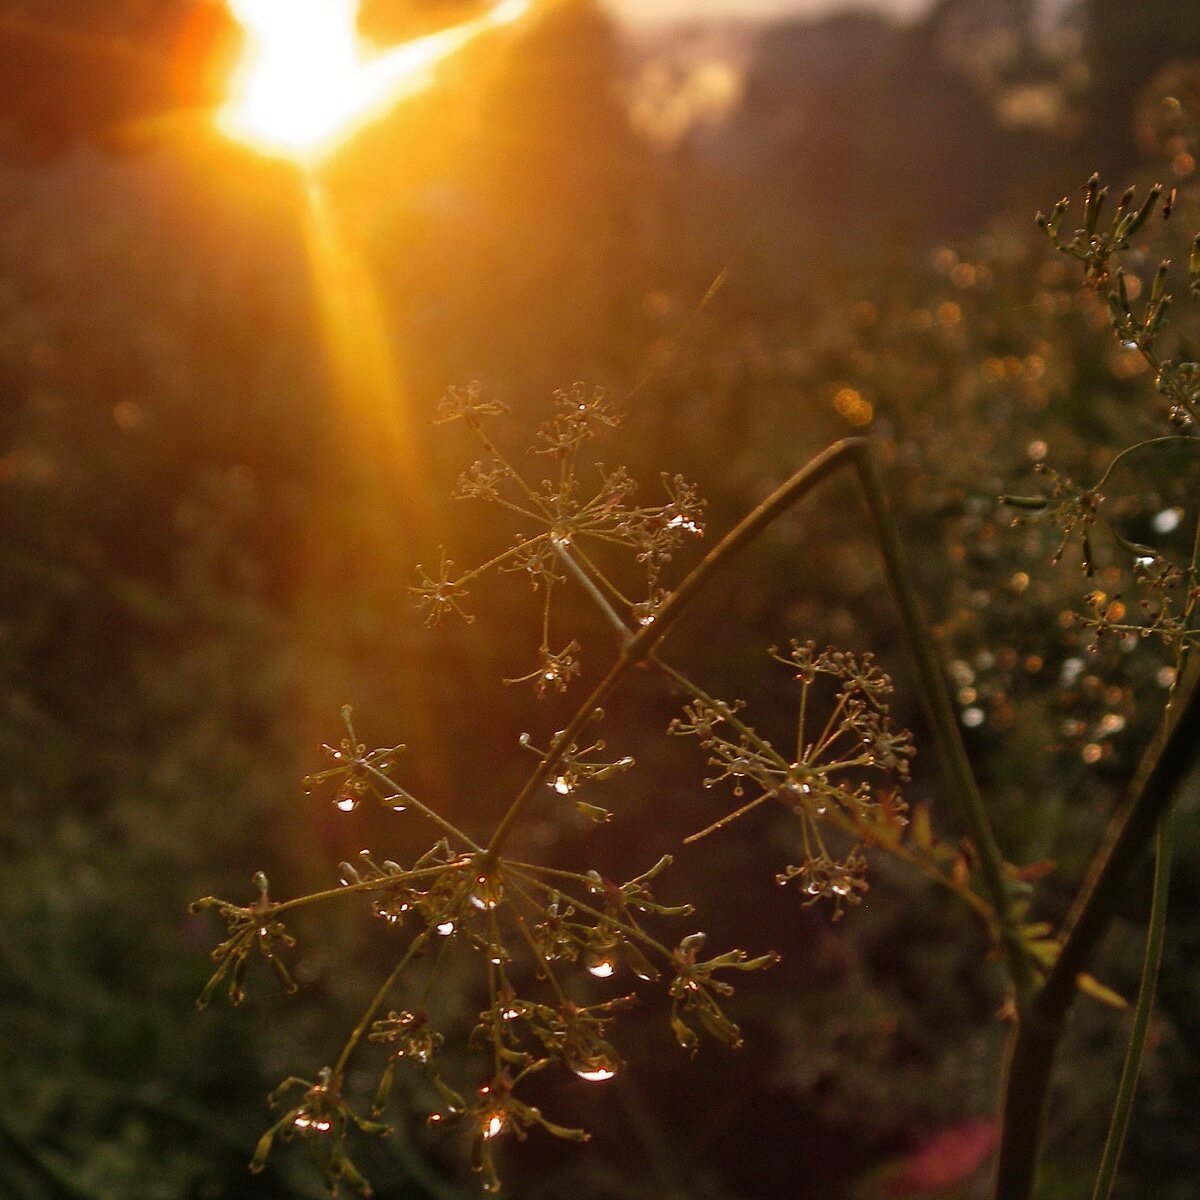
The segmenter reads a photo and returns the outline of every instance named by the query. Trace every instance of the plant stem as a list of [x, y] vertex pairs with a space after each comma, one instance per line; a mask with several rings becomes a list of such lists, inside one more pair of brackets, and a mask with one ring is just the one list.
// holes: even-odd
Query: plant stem
[[1077, 987], [1076, 980], [1088, 967], [1121, 902], [1130, 877], [1179, 788], [1194, 765], [1200, 748], [1200, 675], [1194, 673], [1174, 711], [1168, 712], [1158, 735], [1144, 757], [1128, 793], [1095, 856], [1068, 921], [1060, 955], [1039, 992], [1019, 1009], [1017, 1026], [1011, 1040], [1003, 1096], [1003, 1126], [993, 1194], [996, 1200], [1029, 1200], [1032, 1194], [1042, 1121], [1054, 1058]]
[[633, 668], [647, 660], [652, 650], [668, 633], [716, 571], [733, 558], [792, 505], [845, 464], [856, 445], [864, 444], [864, 439], [845, 439], [826, 449], [766, 499], [723, 538], [669, 596], [650, 623], [640, 628], [622, 647], [617, 660], [555, 740], [501, 820], [486, 849], [482, 869], [494, 864], [516, 821], [592, 717]]
[[372, 1019], [403, 971], [420, 947], [428, 940], [430, 930], [426, 929], [414, 937], [404, 954], [398, 961], [377, 991], [341, 1051], [333, 1069], [333, 1078], [340, 1078], [352, 1052], [367, 1030]]
[[890, 510], [872, 444], [863, 440], [854, 448], [854, 462], [877, 535], [887, 577], [916, 666], [921, 694], [943, 768], [947, 773], [951, 795], [969, 831], [979, 862], [983, 885], [994, 910], [1008, 970], [1019, 998], [1030, 994], [1036, 982], [1036, 973], [1012, 911], [1010, 892], [1004, 877], [1004, 859], [993, 834], [991, 823], [968, 760], [936, 650], [922, 612]]
[[568, 542], [563, 539], [552, 536], [551, 543], [558, 556], [617, 632], [621, 642], [627, 641], [631, 635], [631, 631], [592, 579], [576, 560], [570, 551]]
[[1165, 930], [1173, 845], [1174, 811], [1169, 807], [1161, 820], [1157, 831], [1155, 869], [1151, 909], [1141, 977], [1130, 1036], [1120, 1082], [1092, 1200], [1108, 1200], [1111, 1194], [1126, 1136], [1150, 1021], [1153, 1011]]
[[414, 797], [404, 789], [400, 789], [389, 777], [370, 764], [366, 764], [366, 770], [379, 782], [403, 795], [407, 806], [419, 812], [445, 833], [456, 839], [478, 853], [482, 848], [468, 836], [436, 812]]
[[849, 437], [826, 449], [776, 490], [721, 540], [666, 600], [651, 623], [639, 629], [625, 642], [614, 665], [557, 737], [503, 817], [487, 847], [481, 870], [494, 864], [515, 822], [596, 711], [633, 668], [651, 659], [654, 650], [717, 571], [750, 544], [783, 513], [845, 465], [853, 467], [860, 482], [884, 560], [885, 570], [915, 660], [922, 694], [944, 770], [949, 778], [951, 796], [970, 832], [980, 860], [983, 883], [996, 917], [1009, 970], [1019, 995], [1027, 995], [1034, 982], [1033, 968], [1012, 915], [1009, 891], [1004, 882], [1003, 861], [965, 751], [933, 643], [924, 620], [887, 501], [871, 440]]

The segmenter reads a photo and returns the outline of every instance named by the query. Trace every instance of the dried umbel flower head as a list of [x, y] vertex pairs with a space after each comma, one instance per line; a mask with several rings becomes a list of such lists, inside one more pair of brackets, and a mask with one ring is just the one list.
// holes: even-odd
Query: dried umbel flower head
[[[865, 861], [857, 849], [861, 841], [887, 841], [884, 825], [897, 834], [906, 822], [897, 784], [907, 777], [913, 751], [911, 733], [893, 728], [888, 706], [893, 684], [870, 655], [858, 656], [831, 648], [818, 652], [815, 643], [793, 642], [787, 654], [772, 649], [771, 658], [791, 669], [798, 687], [797, 730], [793, 756], [784, 755], [745, 721], [742, 702], [726, 703], [698, 693], [684, 706], [684, 716], [671, 722], [670, 733], [696, 736], [715, 772], [703, 781], [706, 788], [728, 781], [741, 804], [687, 840], [705, 837], [769, 801], [782, 804], [799, 818], [802, 861], [776, 876], [780, 883], [798, 881], [806, 904], [831, 898], [838, 916], [845, 905], [857, 903], [866, 889]], [[816, 706], [816, 691], [824, 685], [830, 706], [816, 734], [809, 730]], [[835, 831], [839, 842], [851, 841], [849, 850], [836, 854], [827, 835]]]
[[[541, 636], [536, 667], [506, 682], [531, 682], [539, 698], [564, 691], [581, 669], [578, 643], [568, 638], [554, 650], [551, 631], [554, 598], [559, 587], [580, 586], [624, 637], [652, 621], [667, 594], [661, 583], [663, 571], [685, 539], [702, 535], [704, 503], [693, 486], [678, 475], [661, 474], [662, 499], [659, 503], [637, 504], [638, 485], [625, 468], [582, 463], [583, 449], [621, 423], [621, 415], [607, 391], [578, 383], [555, 393], [553, 416], [538, 429], [529, 456], [548, 472], [541, 478], [518, 469], [489, 436], [486, 421], [505, 412], [504, 406], [483, 400], [478, 384], [450, 391], [439, 406], [439, 421], [463, 421], [479, 441], [487, 456], [472, 463], [459, 478], [455, 496], [493, 504], [515, 517], [518, 530], [509, 547], [475, 568], [458, 571], [442, 551], [436, 572], [421, 567], [410, 593], [432, 626], [453, 613], [472, 620], [464, 606], [470, 583], [493, 569], [524, 576], [541, 601]], [[643, 581], [641, 595], [630, 592], [619, 558], [630, 559]]]

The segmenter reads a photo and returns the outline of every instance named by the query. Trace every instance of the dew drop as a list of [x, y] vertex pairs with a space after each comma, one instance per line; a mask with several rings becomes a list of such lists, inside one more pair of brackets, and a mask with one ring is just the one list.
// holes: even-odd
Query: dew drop
[[407, 801], [402, 795], [397, 794], [385, 798], [384, 803], [394, 812], [400, 813], [406, 811], [408, 806]]
[[438, 923], [435, 927], [437, 933], [442, 936], [448, 936], [454, 933], [455, 929], [455, 922], [452, 920], [445, 920]]
[[474, 890], [469, 894], [469, 901], [473, 907], [483, 911], [489, 911], [497, 908], [503, 895], [503, 887], [501, 881], [484, 875], [476, 877]]
[[335, 802], [337, 808], [343, 812], [351, 812], [357, 807], [358, 801], [356, 797], [349, 793], [342, 793], [337, 798]]
[[616, 969], [616, 963], [611, 954], [602, 954], [589, 959], [587, 966], [589, 973], [598, 978], [607, 978], [612, 976]]
[[490, 1139], [499, 1135], [505, 1129], [505, 1120], [503, 1114], [499, 1112], [493, 1112], [484, 1118], [482, 1132], [484, 1137]]
[[573, 1064], [570, 1068], [580, 1079], [591, 1082], [605, 1081], [613, 1078], [617, 1072], [615, 1066], [603, 1059], [598, 1059], [587, 1063]]

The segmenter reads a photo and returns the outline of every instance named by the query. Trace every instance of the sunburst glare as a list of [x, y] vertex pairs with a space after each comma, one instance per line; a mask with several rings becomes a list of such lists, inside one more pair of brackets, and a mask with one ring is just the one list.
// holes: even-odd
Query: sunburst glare
[[531, 8], [531, 0], [503, 0], [479, 17], [379, 52], [358, 35], [358, 0], [227, 0], [229, 8], [246, 35], [243, 53], [231, 81], [230, 98], [217, 114], [218, 127], [228, 136], [247, 143], [264, 153], [312, 165], [335, 151], [357, 131], [409, 95], [421, 91], [432, 82], [436, 66], [484, 32], [518, 20]]

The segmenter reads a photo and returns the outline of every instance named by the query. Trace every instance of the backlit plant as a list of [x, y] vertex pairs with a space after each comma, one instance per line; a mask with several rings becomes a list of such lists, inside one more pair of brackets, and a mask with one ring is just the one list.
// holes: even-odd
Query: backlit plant
[[[696, 739], [709, 771], [704, 786], [729, 791], [720, 816], [698, 820], [692, 843], [769, 804], [790, 813], [796, 857], [776, 874], [804, 905], [827, 901], [835, 918], [863, 899], [870, 852], [893, 855], [958, 896], [978, 916], [1007, 975], [1012, 1031], [995, 1196], [1025, 1200], [1032, 1194], [1042, 1115], [1055, 1049], [1076, 990], [1121, 1003], [1088, 972], [1119, 895], [1193, 758], [1200, 700], [1188, 662], [1200, 593], [1197, 548], [1185, 564], [1125, 535], [1107, 516], [1105, 494], [1115, 470], [1145, 452], [1194, 450], [1200, 365], [1161, 356], [1169, 302], [1166, 265], [1155, 273], [1142, 308], [1118, 262], [1162, 198], [1156, 189], [1137, 207], [1127, 192], [1106, 230], [1099, 225], [1105, 196], [1094, 178], [1086, 190], [1083, 226], [1065, 240], [1066, 201], [1041, 221], [1059, 249], [1082, 262], [1091, 287], [1111, 285], [1112, 330], [1153, 366], [1169, 432], [1123, 450], [1095, 483], [1084, 487], [1046, 468], [1050, 494], [1006, 498], [1024, 519], [1053, 521], [1092, 572], [1102, 528], [1142, 595], [1137, 608], [1092, 589], [1077, 619], [1099, 637], [1159, 638], [1174, 655], [1174, 681], [1161, 729], [1061, 931], [1032, 917], [1031, 891], [1046, 865], [1014, 866], [1001, 853], [959, 733], [959, 722], [901, 550], [872, 441], [857, 437], [834, 444], [770, 495], [673, 587], [666, 576], [681, 545], [703, 533], [703, 500], [681, 476], [662, 475], [659, 493], [646, 503], [629, 472], [592, 461], [591, 448], [620, 425], [620, 412], [606, 392], [578, 385], [556, 394], [552, 417], [537, 431], [525, 471], [501, 451], [490, 430], [506, 411], [475, 386], [451, 390], [438, 406], [439, 421], [461, 423], [483, 451], [461, 476], [455, 494], [493, 506], [512, 523], [511, 539], [482, 564], [461, 570], [441, 551], [436, 569], [419, 568], [411, 596], [431, 626], [453, 616], [471, 621], [471, 585], [491, 570], [520, 576], [536, 599], [539, 631], [528, 672], [506, 682], [530, 683], [537, 699], [563, 694], [583, 681], [580, 642], [559, 624], [554, 600], [565, 587], [585, 595], [615, 634], [616, 656], [560, 730], [521, 735], [517, 749], [531, 758], [529, 774], [487, 836], [462, 830], [405, 784], [397, 763], [405, 747], [368, 748], [344, 708], [344, 738], [325, 748], [330, 765], [307, 781], [347, 814], [368, 802], [431, 824], [433, 844], [406, 864], [365, 851], [339, 866], [339, 887], [277, 901], [260, 873], [250, 904], [204, 898], [228, 927], [203, 1004], [223, 985], [237, 1004], [250, 957], [265, 957], [290, 991], [288, 916], [302, 907], [359, 895], [367, 913], [399, 932], [395, 961], [333, 1062], [308, 1079], [289, 1078], [272, 1097], [283, 1111], [260, 1141], [252, 1166], [260, 1169], [277, 1140], [300, 1138], [312, 1145], [330, 1191], [371, 1188], [351, 1157], [354, 1136], [381, 1133], [397, 1072], [415, 1072], [428, 1086], [430, 1123], [459, 1127], [485, 1190], [500, 1189], [494, 1147], [538, 1130], [566, 1140], [586, 1141], [586, 1131], [557, 1123], [529, 1099], [528, 1079], [558, 1069], [599, 1085], [620, 1071], [620, 1020], [639, 995], [598, 991], [619, 972], [666, 991], [669, 1026], [682, 1049], [694, 1051], [702, 1034], [736, 1047], [742, 1035], [724, 1008], [735, 979], [778, 961], [772, 951], [711, 950], [704, 933], [683, 928], [692, 906], [659, 902], [653, 889], [673, 858], [633, 866], [622, 881], [583, 865], [570, 869], [508, 856], [510, 837], [538, 800], [566, 804], [596, 823], [610, 820], [597, 786], [637, 768], [632, 755], [609, 751], [598, 731], [635, 667], [656, 670], [681, 697], [669, 733]], [[857, 478], [905, 633], [953, 815], [968, 835], [951, 845], [936, 839], [927, 807], [909, 808], [901, 792], [913, 753], [912, 736], [892, 722], [892, 683], [872, 657], [803, 642], [769, 650], [768, 666], [793, 678], [795, 736], [778, 746], [762, 734], [747, 704], [715, 696], [664, 657], [669, 633], [714, 576], [792, 506], [844, 467]], [[1108, 1195], [1145, 1035], [1164, 912], [1170, 823], [1163, 823], [1146, 967], [1130, 1054], [1096, 1195]], [[448, 1030], [439, 1029], [436, 983], [451, 954], [476, 973], [482, 1005], [469, 1038], [476, 1073], [465, 1081], [446, 1069]], [[346, 1094], [350, 1061], [371, 1061], [377, 1081], [373, 1097]], [[1200, 294], [1200, 241], [1190, 267], [1191, 291]]]

